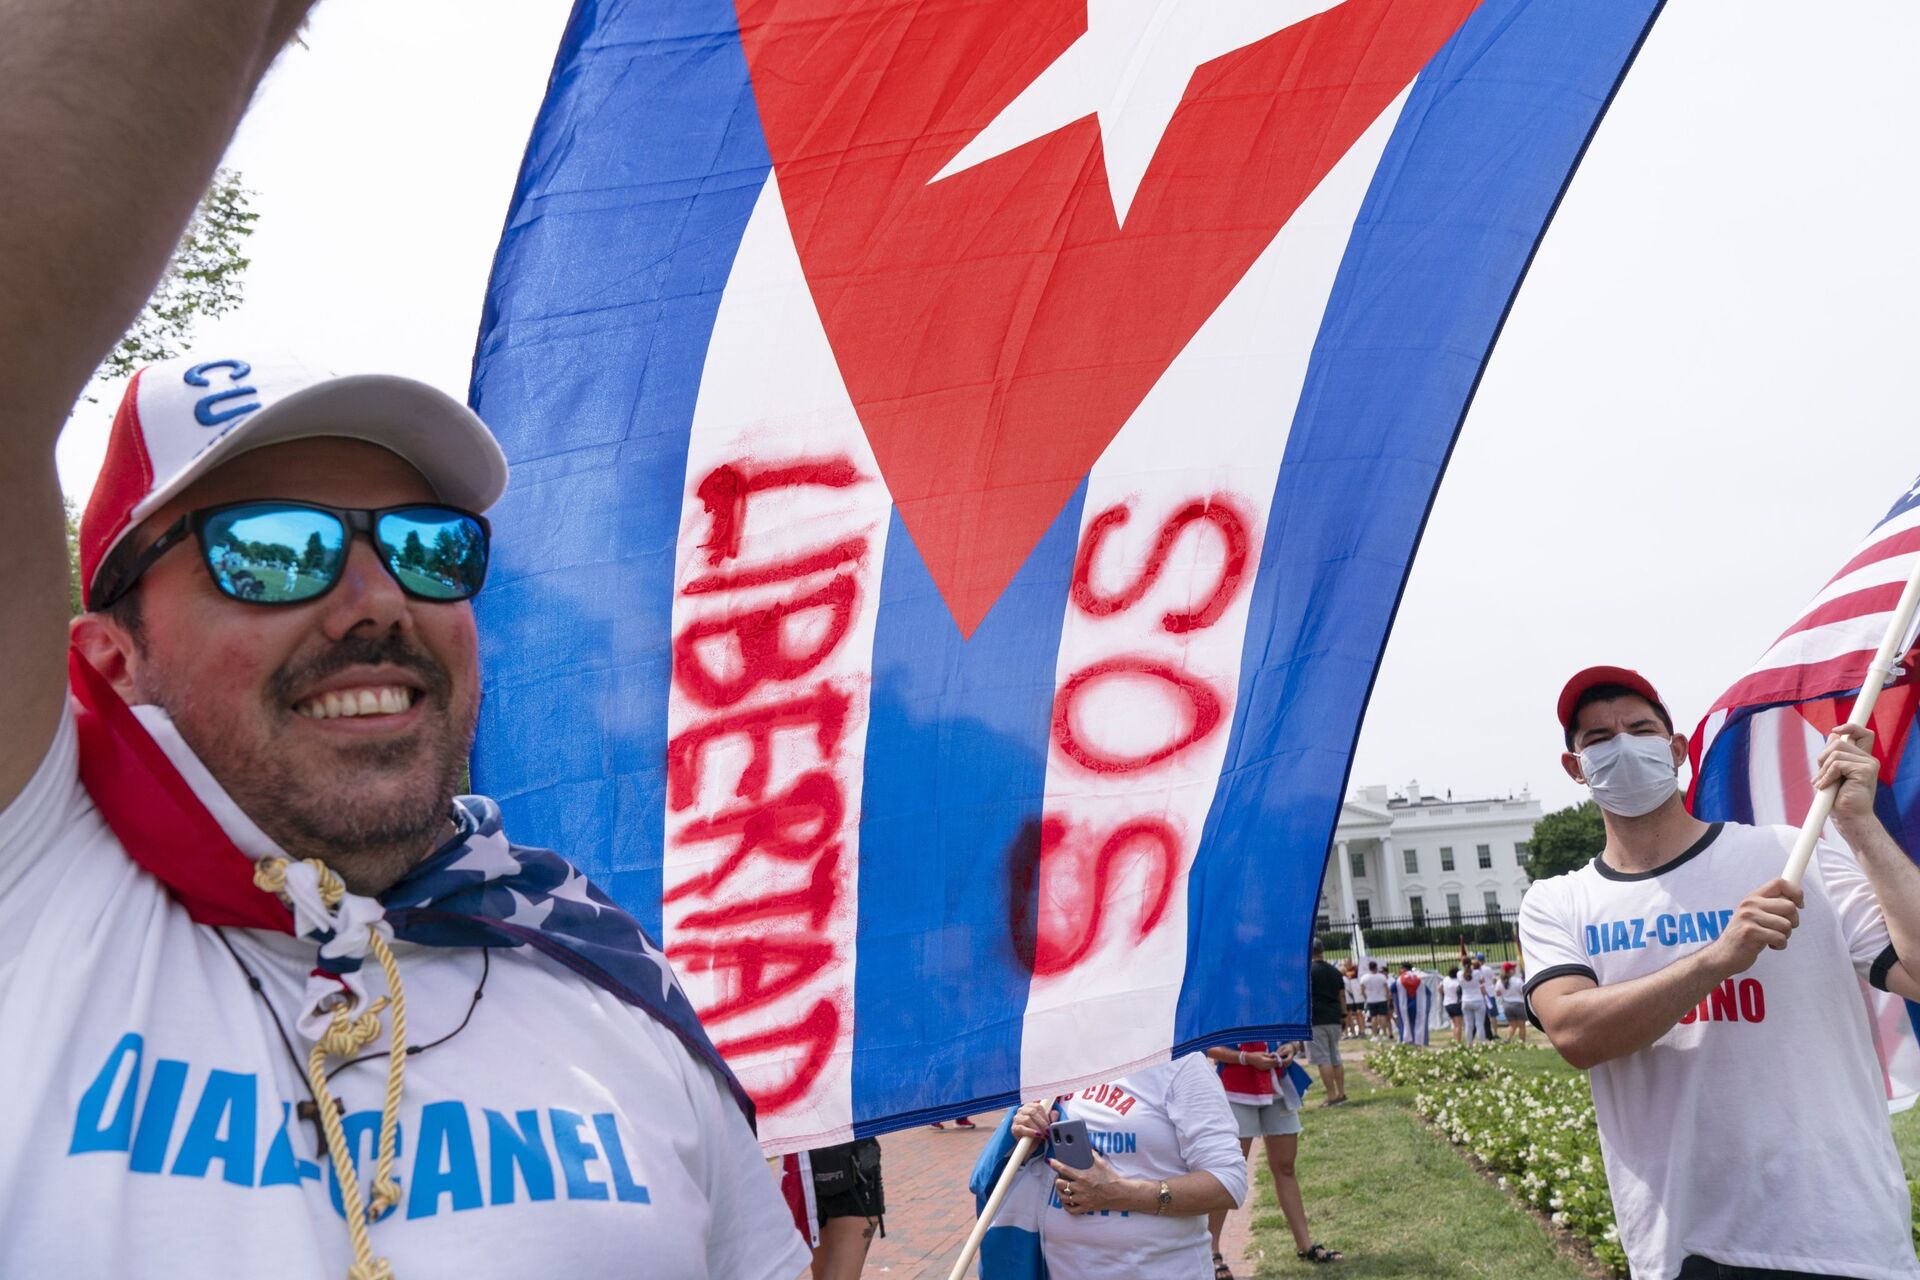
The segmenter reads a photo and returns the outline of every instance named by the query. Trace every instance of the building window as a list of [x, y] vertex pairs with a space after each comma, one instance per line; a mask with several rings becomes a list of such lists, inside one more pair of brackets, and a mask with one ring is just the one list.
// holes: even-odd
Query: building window
[[1410, 848], [1403, 850], [1403, 864], [1406, 873], [1410, 875], [1418, 874], [1417, 850]]
[[1516, 860], [1516, 864], [1524, 868], [1530, 857], [1530, 843], [1519, 842], [1514, 845]]
[[1370, 928], [1372, 924], [1369, 899], [1359, 899], [1356, 904], [1358, 923], [1361, 928]]
[[1453, 851], [1450, 847], [1440, 847], [1441, 868], [1443, 872], [1451, 872], [1455, 870]]
[[1409, 906], [1409, 912], [1413, 922], [1416, 926], [1425, 924], [1423, 898], [1419, 895], [1411, 895], [1408, 900]]
[[1316, 931], [1323, 934], [1329, 932], [1331, 928], [1331, 920], [1328, 914], [1322, 913], [1317, 916], [1316, 921]]
[[1497, 890], [1487, 890], [1484, 895], [1486, 912], [1490, 915], [1498, 915], [1501, 910]]
[[1449, 919], [1450, 923], [1457, 925], [1461, 923], [1462, 915], [1459, 893], [1448, 893], [1446, 897]]
[[1358, 879], [1365, 878], [1365, 861], [1363, 852], [1354, 851], [1349, 854], [1351, 874], [1353, 878]]
[[1484, 870], [1492, 868], [1493, 863], [1490, 845], [1480, 843], [1477, 847], [1478, 868]]

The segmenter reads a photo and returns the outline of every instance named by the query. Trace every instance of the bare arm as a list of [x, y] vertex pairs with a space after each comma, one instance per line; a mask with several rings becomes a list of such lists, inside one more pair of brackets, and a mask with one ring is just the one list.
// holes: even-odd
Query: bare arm
[[1057, 1161], [1049, 1161], [1059, 1178], [1086, 1189], [1074, 1195], [1076, 1203], [1066, 1211], [1075, 1214], [1115, 1210], [1150, 1215], [1158, 1212], [1170, 1217], [1197, 1216], [1236, 1207], [1232, 1194], [1212, 1173], [1202, 1170], [1165, 1179], [1172, 1198], [1165, 1210], [1160, 1209], [1159, 1180], [1124, 1178], [1112, 1173], [1110, 1165], [1096, 1153], [1094, 1170], [1073, 1170]]
[[1798, 923], [1801, 890], [1777, 878], [1744, 898], [1718, 940], [1651, 975], [1602, 987], [1586, 976], [1568, 975], [1548, 980], [1534, 989], [1530, 998], [1534, 1012], [1556, 1048], [1570, 1064], [1583, 1070], [1648, 1047], [1726, 979], [1751, 967], [1762, 948], [1783, 949]]
[[1864, 728], [1842, 724], [1824, 750], [1813, 782], [1816, 790], [1836, 782], [1840, 787], [1833, 811], [1834, 824], [1855, 855], [1879, 903], [1898, 962], [1886, 974], [1887, 989], [1909, 1000], [1920, 1000], [1920, 870], [1893, 839], [1872, 810], [1879, 766], [1871, 754], [1873, 735]]
[[0, 385], [0, 615], [0, 727], [0, 810], [10, 803], [32, 775], [53, 736], [63, 695], [67, 571], [53, 446], [73, 400], [149, 294], [262, 74], [313, 0], [0, 0], [0, 241], [0, 346], [10, 366]]

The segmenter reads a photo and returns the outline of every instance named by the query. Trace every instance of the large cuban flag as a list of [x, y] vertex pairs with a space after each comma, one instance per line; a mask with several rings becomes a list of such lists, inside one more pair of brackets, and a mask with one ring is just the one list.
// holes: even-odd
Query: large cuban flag
[[808, 1146], [1067, 1089], [1210, 1042], [1305, 1034], [1307, 937], [1359, 720], [1427, 509], [1503, 316], [1570, 175], [1659, 6], [1650, 0], [581, 0], [566, 33], [506, 223], [479, 338], [472, 394], [515, 466], [481, 614], [488, 686], [474, 773], [519, 830], [576, 860], [662, 940], [716, 1043], [756, 1098], [769, 1151]]

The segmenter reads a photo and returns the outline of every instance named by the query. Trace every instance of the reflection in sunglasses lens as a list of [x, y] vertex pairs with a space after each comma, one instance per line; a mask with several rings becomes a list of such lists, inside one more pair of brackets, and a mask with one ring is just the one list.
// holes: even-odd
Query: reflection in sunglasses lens
[[461, 513], [434, 507], [415, 507], [387, 513], [380, 518], [377, 533], [387, 563], [404, 588], [423, 598], [449, 601], [467, 599], [478, 591], [486, 573], [487, 551], [485, 535], [476, 521]]
[[346, 532], [339, 520], [329, 514], [296, 507], [262, 503], [238, 507], [219, 513], [208, 522], [203, 535], [206, 559], [221, 590], [236, 599], [265, 603], [289, 603], [309, 599], [323, 593], [339, 575]]

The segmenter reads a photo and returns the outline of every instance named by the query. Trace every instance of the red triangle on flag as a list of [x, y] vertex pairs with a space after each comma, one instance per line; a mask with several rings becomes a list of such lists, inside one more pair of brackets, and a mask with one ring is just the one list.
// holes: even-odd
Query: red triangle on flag
[[934, 175], [1087, 30], [1087, 0], [880, 0], [855, 6], [831, 0], [739, 0], [740, 25], [758, 109], [799, 255], [838, 365], [905, 526], [964, 635], [976, 628], [1107, 445], [1174, 359], [1314, 188], [1477, 7], [1478, 0], [1352, 0], [1196, 67], [1121, 224], [1109, 189], [1099, 123], [1094, 114], [936, 182]]

